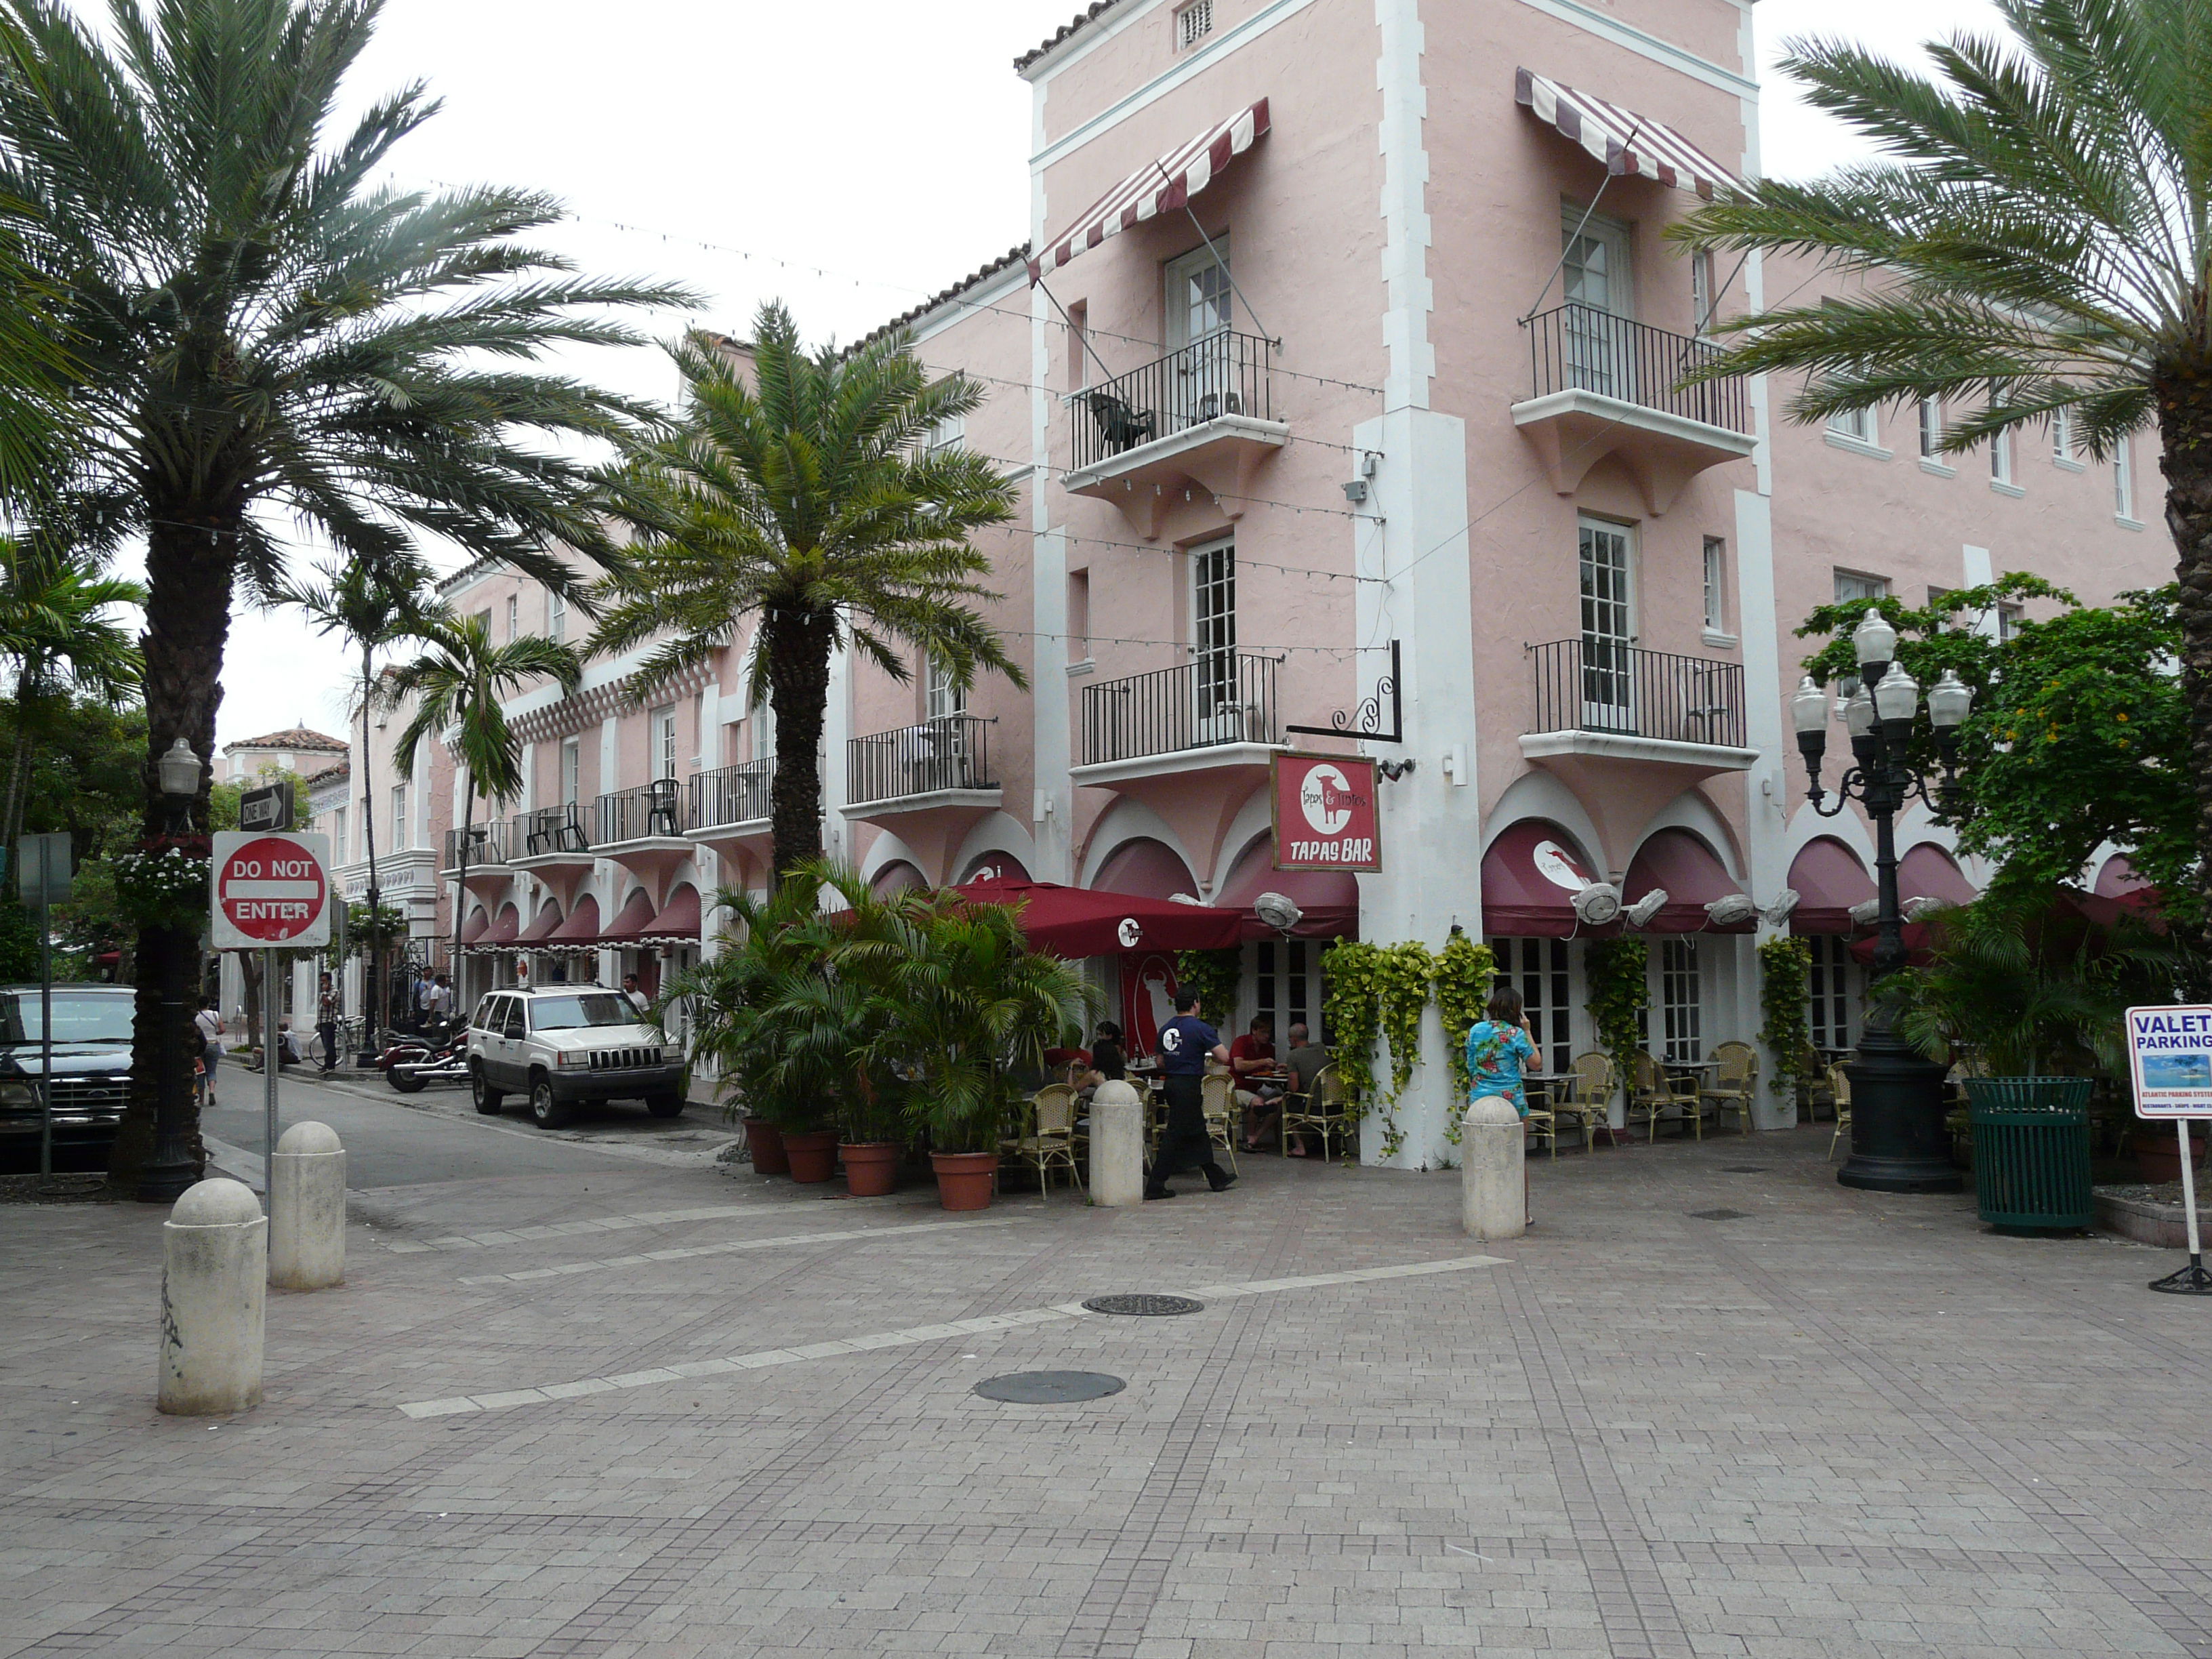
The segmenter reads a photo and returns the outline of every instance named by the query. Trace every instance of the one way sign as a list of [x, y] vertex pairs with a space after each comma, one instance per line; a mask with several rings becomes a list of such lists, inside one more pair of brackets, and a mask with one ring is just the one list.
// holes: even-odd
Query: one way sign
[[294, 791], [289, 780], [281, 780], [275, 783], [244, 793], [240, 797], [240, 820], [241, 830], [282, 833], [293, 828]]

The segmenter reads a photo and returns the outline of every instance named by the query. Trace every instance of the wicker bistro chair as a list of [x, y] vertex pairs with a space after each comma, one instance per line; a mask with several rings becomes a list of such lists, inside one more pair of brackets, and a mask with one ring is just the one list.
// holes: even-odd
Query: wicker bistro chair
[[1001, 1160], [1036, 1169], [1039, 1181], [1041, 1200], [1049, 1196], [1051, 1170], [1064, 1167], [1077, 1190], [1085, 1190], [1075, 1149], [1075, 1091], [1070, 1085], [1056, 1084], [1040, 1089], [1028, 1104], [1024, 1133], [1001, 1141]]
[[1827, 1073], [1828, 1085], [1833, 1101], [1835, 1126], [1826, 1158], [1832, 1161], [1838, 1144], [1844, 1132], [1850, 1128], [1852, 1121], [1850, 1079], [1844, 1066], [1837, 1065], [1829, 1067]]
[[1321, 1139], [1322, 1158], [1330, 1157], [1333, 1139], [1339, 1155], [1351, 1141], [1353, 1124], [1346, 1110], [1341, 1082], [1333, 1064], [1318, 1072], [1310, 1094], [1292, 1093], [1284, 1096], [1279, 1121], [1282, 1154], [1287, 1158], [1293, 1133], [1316, 1133]]
[[1741, 1115], [1743, 1135], [1750, 1134], [1753, 1126], [1752, 1107], [1758, 1090], [1759, 1060], [1756, 1051], [1746, 1043], [1732, 1041], [1717, 1045], [1712, 1056], [1719, 1065], [1712, 1081], [1700, 1088], [1700, 1100], [1714, 1103], [1717, 1127], [1723, 1124], [1730, 1113]]
[[1235, 1098], [1235, 1078], [1228, 1071], [1209, 1069], [1201, 1080], [1201, 1101], [1209, 1141], [1226, 1153], [1231, 1174], [1237, 1172], [1234, 1146], [1237, 1138], [1236, 1124], [1240, 1113]]
[[1642, 1111], [1646, 1116], [1647, 1140], [1656, 1139], [1656, 1125], [1663, 1114], [1680, 1109], [1701, 1140], [1703, 1114], [1695, 1079], [1672, 1077], [1647, 1051], [1638, 1050], [1634, 1058], [1635, 1085], [1630, 1097], [1631, 1124], [1633, 1112]]
[[1581, 1125], [1586, 1151], [1594, 1149], [1595, 1127], [1609, 1126], [1610, 1109], [1618, 1087], [1617, 1070], [1609, 1056], [1601, 1051], [1588, 1051], [1576, 1057], [1567, 1073], [1555, 1082], [1551, 1108], [1555, 1120], [1572, 1118]]

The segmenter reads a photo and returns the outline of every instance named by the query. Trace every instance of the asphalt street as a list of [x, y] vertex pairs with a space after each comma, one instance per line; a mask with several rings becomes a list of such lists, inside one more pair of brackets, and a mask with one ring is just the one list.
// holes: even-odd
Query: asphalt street
[[[641, 1161], [657, 1164], [708, 1159], [716, 1145], [729, 1139], [713, 1108], [694, 1104], [682, 1119], [663, 1122], [629, 1103], [593, 1109], [569, 1129], [552, 1133], [536, 1130], [518, 1109], [492, 1119], [477, 1115], [464, 1089], [435, 1087], [405, 1097], [393, 1092], [374, 1074], [330, 1083], [297, 1070], [280, 1076], [279, 1132], [301, 1121], [323, 1121], [335, 1131], [348, 1154], [348, 1186], [356, 1191], [453, 1181], [638, 1170]], [[218, 1103], [203, 1113], [203, 1130], [213, 1160], [222, 1170], [261, 1187], [264, 1128], [261, 1075], [227, 1063], [218, 1074]]]

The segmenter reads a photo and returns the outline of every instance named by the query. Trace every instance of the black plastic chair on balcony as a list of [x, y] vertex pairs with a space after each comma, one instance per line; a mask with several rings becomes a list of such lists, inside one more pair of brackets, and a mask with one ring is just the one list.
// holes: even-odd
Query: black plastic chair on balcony
[[647, 833], [673, 836], [681, 836], [678, 781], [672, 777], [653, 780], [649, 787]]
[[1120, 453], [1157, 437], [1157, 415], [1152, 411], [1136, 411], [1123, 399], [1101, 390], [1085, 394], [1085, 400], [1099, 427], [1102, 438], [1109, 453]]

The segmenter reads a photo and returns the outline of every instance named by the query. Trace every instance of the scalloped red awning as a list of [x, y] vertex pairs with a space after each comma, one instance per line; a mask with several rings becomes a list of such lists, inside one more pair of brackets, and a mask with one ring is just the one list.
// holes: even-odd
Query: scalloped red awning
[[701, 932], [702, 902], [699, 890], [690, 883], [680, 884], [650, 923], [642, 937], [647, 942], [681, 945], [699, 943]]
[[520, 935], [517, 942], [525, 947], [545, 942], [561, 926], [562, 920], [562, 913], [557, 901], [549, 898], [544, 902], [537, 918], [527, 930]]
[[642, 943], [654, 922], [655, 908], [645, 888], [638, 888], [632, 890], [621, 912], [600, 936], [599, 942], [603, 945], [623, 946]]
[[1137, 896], [1068, 887], [1053, 884], [993, 880], [969, 883], [951, 890], [973, 901], [1024, 906], [1023, 927], [1032, 948], [1069, 959], [1139, 952], [1225, 949], [1239, 943], [1243, 918], [1237, 911]]
[[599, 911], [595, 896], [586, 895], [577, 900], [568, 919], [547, 936], [544, 944], [550, 948], [580, 948], [595, 945], [599, 939]]

